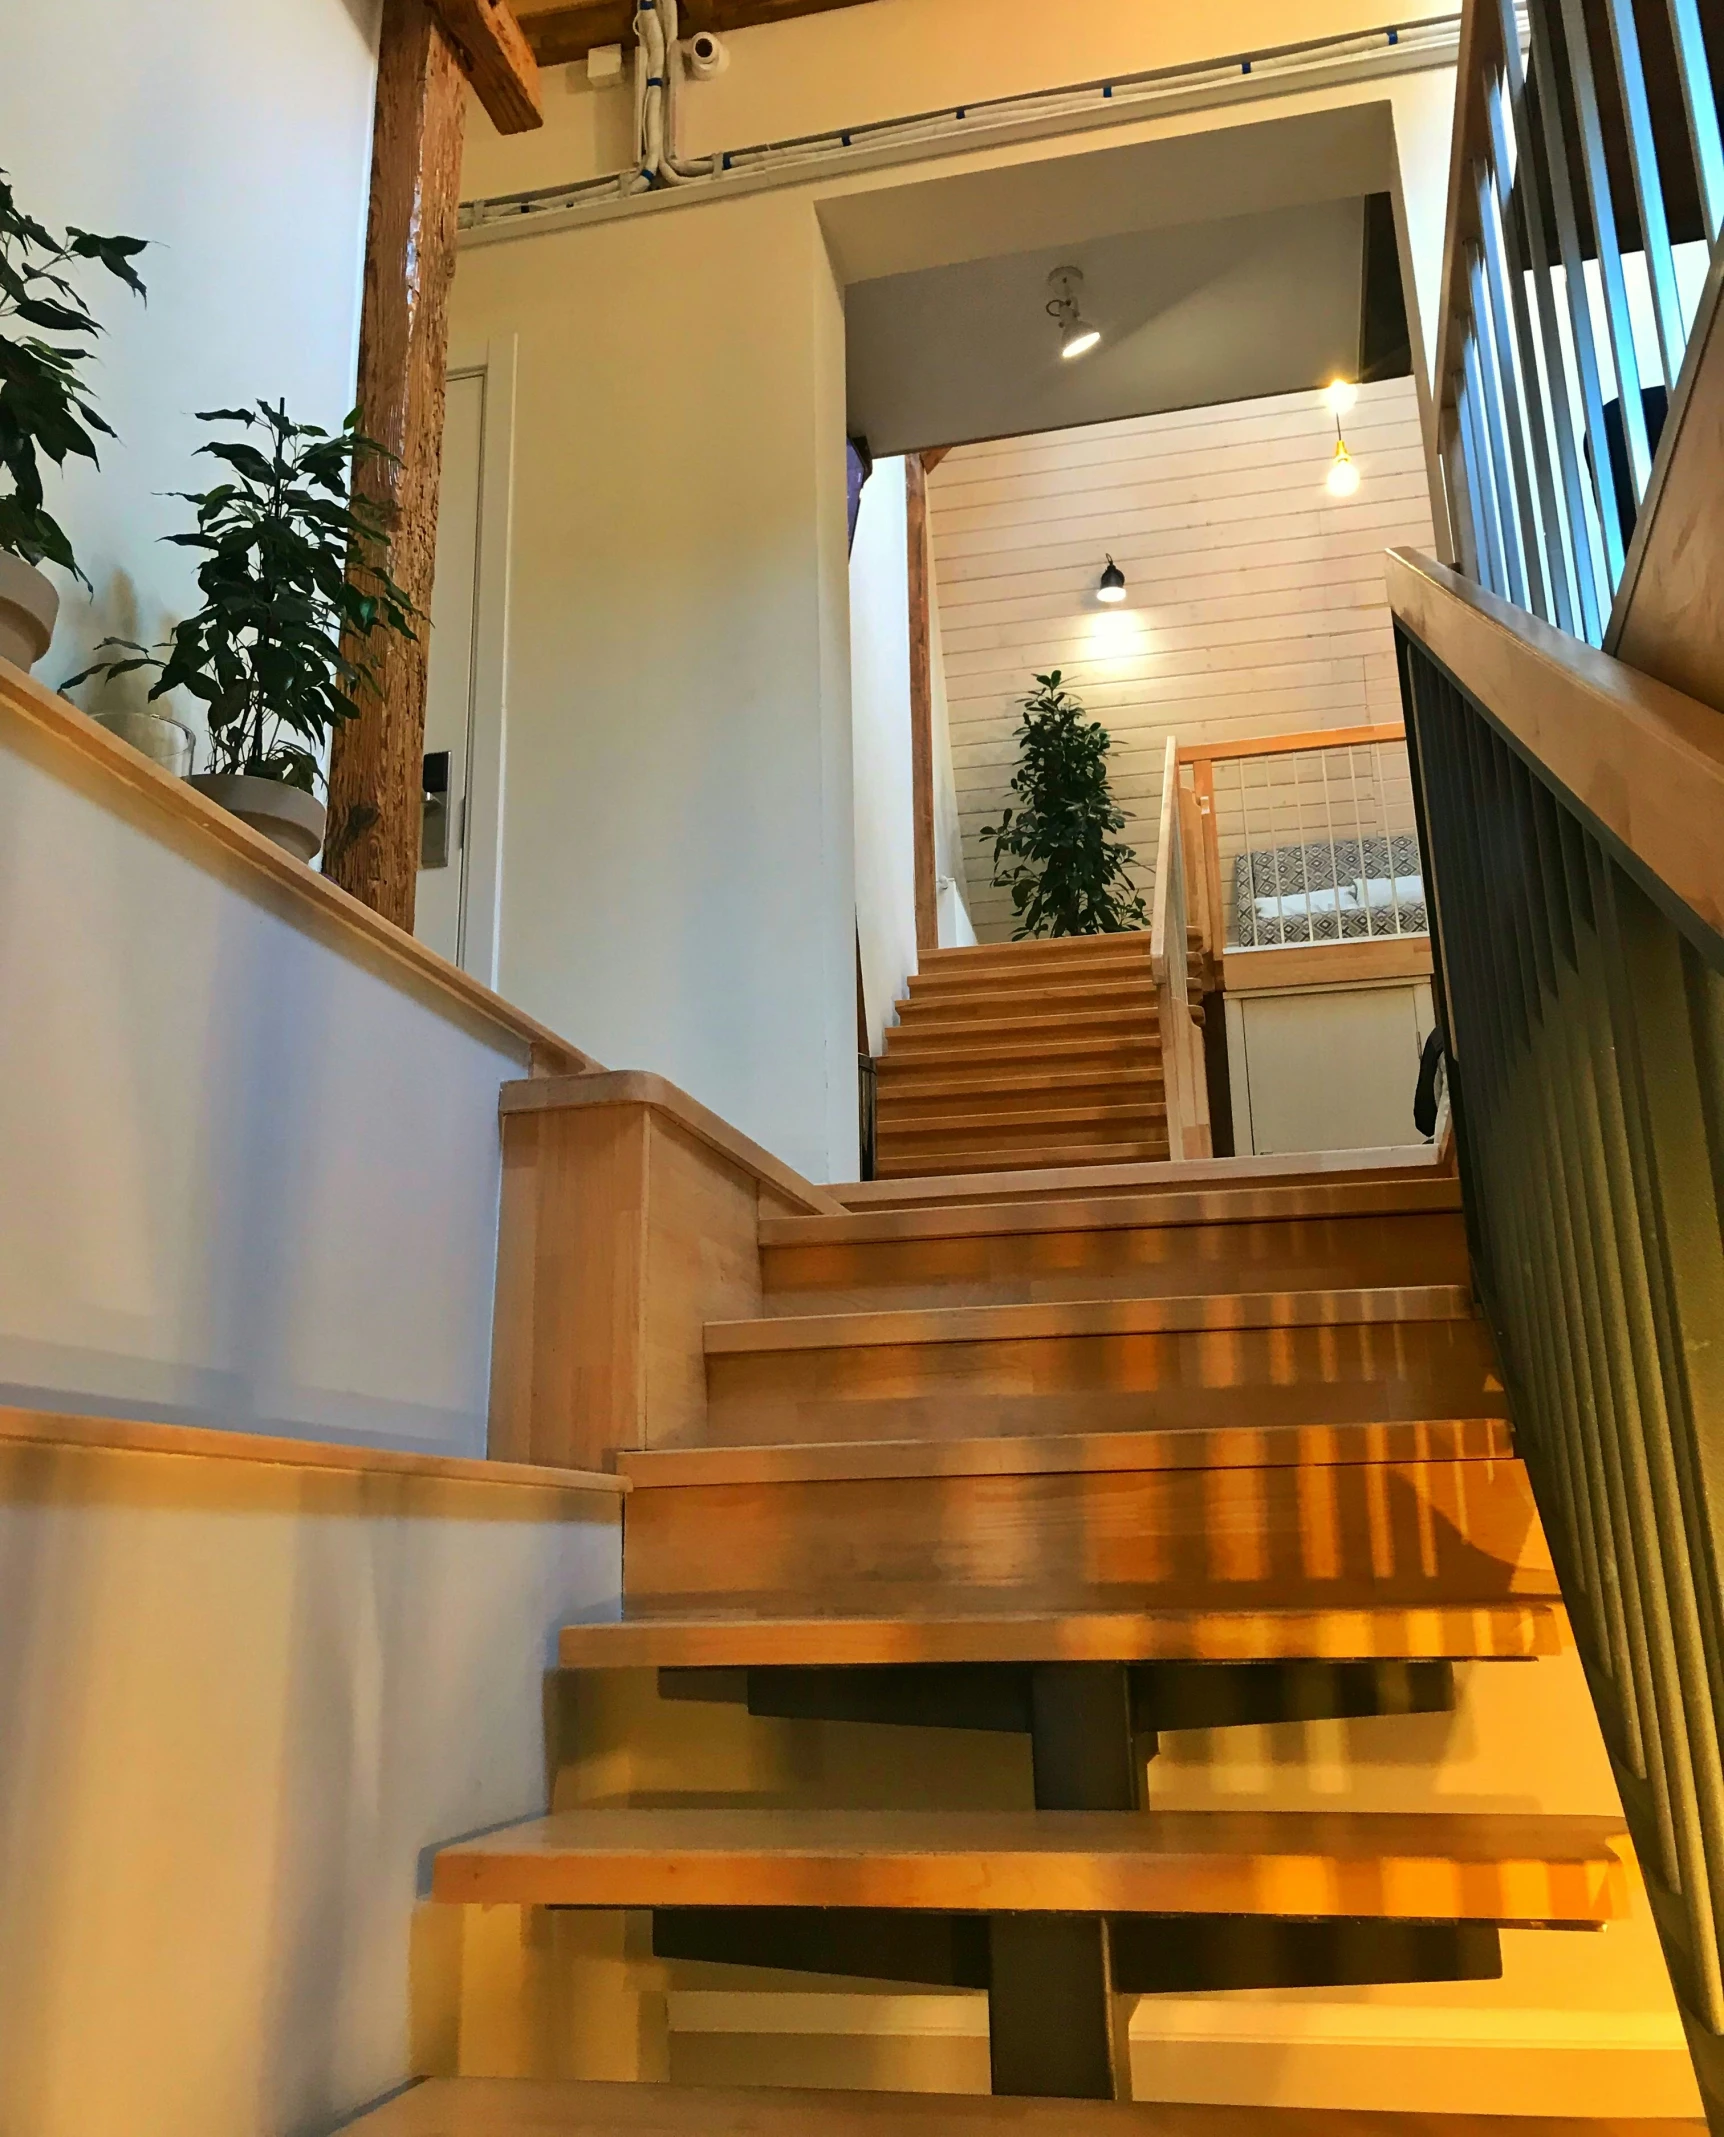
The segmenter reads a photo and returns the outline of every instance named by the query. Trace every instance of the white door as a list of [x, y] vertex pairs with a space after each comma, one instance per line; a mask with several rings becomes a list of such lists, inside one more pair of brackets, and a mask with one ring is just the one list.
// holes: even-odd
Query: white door
[[425, 801], [414, 933], [450, 963], [464, 964], [470, 836], [469, 797], [472, 782], [478, 600], [484, 467], [486, 378], [482, 370], [452, 375], [448, 381], [432, 609], [425, 739]]

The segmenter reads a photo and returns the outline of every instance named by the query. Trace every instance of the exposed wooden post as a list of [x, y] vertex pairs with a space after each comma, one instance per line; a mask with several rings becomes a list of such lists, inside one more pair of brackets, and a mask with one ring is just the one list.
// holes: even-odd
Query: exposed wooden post
[[931, 640], [926, 483], [922, 458], [914, 452], [906, 456], [906, 472], [914, 898], [917, 951], [924, 952], [938, 947], [937, 892], [935, 866]]
[[362, 487], [384, 507], [390, 529], [392, 574], [426, 618], [416, 641], [372, 639], [379, 692], [334, 738], [330, 775], [330, 831], [323, 872], [367, 905], [411, 931], [419, 860], [425, 703], [444, 417], [449, 301], [456, 261], [459, 193], [468, 76], [499, 129], [518, 132], [542, 123], [536, 64], [505, 0], [385, 0], [380, 42], [357, 398], [360, 427], [397, 457], [362, 470]]
[[417, 639], [372, 640], [380, 695], [363, 699], [363, 715], [336, 731], [331, 761], [329, 841], [323, 868], [332, 880], [405, 929], [412, 929], [419, 853], [426, 684], [444, 410], [449, 298], [455, 266], [466, 82], [457, 52], [427, 0], [385, 0], [379, 61], [357, 399], [361, 429], [397, 456], [393, 462], [373, 461], [361, 472], [362, 487], [384, 506], [390, 527], [392, 574], [424, 615]]

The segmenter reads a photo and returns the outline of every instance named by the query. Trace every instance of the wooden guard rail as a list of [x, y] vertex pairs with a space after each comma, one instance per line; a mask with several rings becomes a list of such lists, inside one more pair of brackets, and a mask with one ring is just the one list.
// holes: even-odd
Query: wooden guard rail
[[1388, 573], [1427, 865], [1438, 1023], [1444, 1033], [1475, 1274], [1505, 1370], [1514, 1418], [1643, 1873], [1713, 2130], [1724, 2130], [1724, 1476], [1719, 1460], [1724, 1386], [1724, 718], [1414, 553], [1392, 552]]
[[1208, 1158], [1212, 1149], [1200, 1002], [1194, 1007], [1191, 995], [1188, 932], [1188, 871], [1177, 742], [1171, 735], [1166, 744], [1156, 862], [1151, 941], [1170, 1159]]
[[[1204, 993], [1221, 986], [1221, 960], [1227, 947], [1226, 898], [1222, 877], [1214, 766], [1220, 762], [1403, 742], [1406, 728], [1398, 722], [1179, 745], [1177, 752], [1180, 804], [1187, 873], [1187, 898], [1201, 953]], [[1182, 782], [1188, 769], [1192, 775], [1189, 787]]]

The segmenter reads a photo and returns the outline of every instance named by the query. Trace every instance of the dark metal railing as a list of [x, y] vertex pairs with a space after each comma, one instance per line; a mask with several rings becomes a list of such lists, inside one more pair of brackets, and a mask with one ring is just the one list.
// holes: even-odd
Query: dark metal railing
[[[1429, 879], [1439, 1016], [1450, 1050], [1450, 1080], [1476, 1276], [1507, 1374], [1515, 1422], [1621, 1792], [1714, 2129], [1724, 2130], [1724, 1595], [1720, 1579], [1724, 1450], [1724, 939], [1552, 773], [1510, 721], [1472, 695], [1402, 622], [1396, 636]], [[1577, 726], [1599, 713], [1579, 692], [1568, 710]], [[1541, 649], [1547, 678], [1561, 657]]]
[[1724, 48], [1709, 0], [1471, 0], [1462, 43], [1459, 120], [1437, 376], [1438, 436], [1455, 545], [1469, 576], [1595, 646], [1603, 642], [1666, 412], [1675, 394], [1709, 266], [1717, 260], [1724, 214]]

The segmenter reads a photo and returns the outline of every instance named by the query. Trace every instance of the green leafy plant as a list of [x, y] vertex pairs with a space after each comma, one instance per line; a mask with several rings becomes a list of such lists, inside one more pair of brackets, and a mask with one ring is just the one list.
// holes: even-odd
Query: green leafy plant
[[1010, 890], [1017, 921], [1013, 939], [1123, 932], [1147, 925], [1146, 908], [1129, 875], [1136, 851], [1113, 836], [1126, 821], [1111, 795], [1107, 760], [1112, 740], [1102, 723], [1088, 719], [1080, 701], [1063, 688], [1061, 671], [1035, 676], [1036, 690], [1022, 701], [1025, 713], [1018, 729], [1019, 766], [1010, 786], [1020, 805], [1004, 809], [998, 826], [983, 826], [981, 836], [994, 839], [994, 885]]
[[144, 668], [157, 671], [151, 701], [181, 688], [205, 707], [215, 772], [268, 778], [315, 792], [321, 747], [332, 730], [360, 713], [359, 693], [380, 690], [370, 645], [379, 632], [415, 637], [417, 610], [389, 575], [384, 509], [354, 489], [354, 470], [365, 458], [394, 456], [358, 431], [352, 414], [337, 434], [292, 421], [283, 405], [202, 412], [198, 421], [264, 434], [262, 447], [245, 437], [215, 440], [199, 449], [228, 468], [231, 478], [202, 493], [175, 493], [196, 509], [196, 531], [165, 537], [205, 556], [196, 576], [205, 601], [157, 649], [117, 638], [102, 642], [125, 656], [98, 662], [67, 681], [68, 690], [97, 674], [111, 679]]
[[56, 563], [88, 585], [64, 530], [45, 507], [42, 460], [62, 466], [69, 455], [98, 463], [94, 434], [115, 435], [93, 404], [82, 376], [102, 328], [68, 272], [78, 262], [94, 261], [141, 297], [145, 287], [131, 263], [145, 248], [145, 241], [127, 237], [104, 237], [73, 227], [59, 236], [18, 208], [10, 179], [0, 171], [0, 478], [0, 550], [33, 565]]

